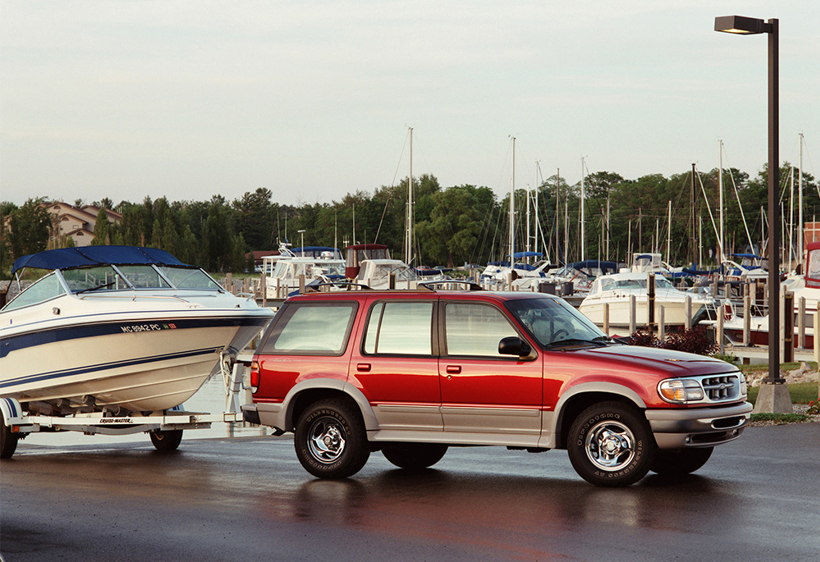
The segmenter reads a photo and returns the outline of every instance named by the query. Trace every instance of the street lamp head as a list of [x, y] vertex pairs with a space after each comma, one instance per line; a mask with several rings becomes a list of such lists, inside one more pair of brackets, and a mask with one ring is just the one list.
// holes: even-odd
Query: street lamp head
[[753, 34], [772, 33], [772, 25], [761, 19], [734, 15], [732, 16], [715, 17], [715, 31], [746, 35]]

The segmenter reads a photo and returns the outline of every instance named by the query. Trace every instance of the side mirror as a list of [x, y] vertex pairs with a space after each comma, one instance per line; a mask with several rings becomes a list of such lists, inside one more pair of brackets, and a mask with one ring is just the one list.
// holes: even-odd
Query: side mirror
[[511, 336], [502, 339], [499, 343], [498, 352], [503, 355], [509, 355], [521, 357], [529, 356], [531, 352], [531, 348], [528, 343], [515, 336]]

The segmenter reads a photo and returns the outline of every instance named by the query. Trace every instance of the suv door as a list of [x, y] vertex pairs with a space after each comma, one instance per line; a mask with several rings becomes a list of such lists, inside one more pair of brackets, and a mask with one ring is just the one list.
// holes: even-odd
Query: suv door
[[530, 358], [524, 360], [498, 353], [499, 341], [505, 337], [516, 336], [527, 342], [503, 311], [489, 303], [458, 301], [442, 302], [442, 325], [443, 343], [439, 371], [441, 383], [442, 411], [445, 431], [488, 433], [520, 434], [525, 444], [536, 445], [541, 429], [542, 361], [533, 348]]
[[381, 430], [418, 431], [442, 431], [443, 423], [439, 408], [441, 400], [438, 371], [438, 352], [433, 329], [435, 325], [435, 299], [418, 300], [417, 295], [414, 299], [405, 298], [372, 300], [361, 331], [361, 341], [354, 351], [350, 366], [351, 382], [359, 387], [368, 399], [378, 420]]

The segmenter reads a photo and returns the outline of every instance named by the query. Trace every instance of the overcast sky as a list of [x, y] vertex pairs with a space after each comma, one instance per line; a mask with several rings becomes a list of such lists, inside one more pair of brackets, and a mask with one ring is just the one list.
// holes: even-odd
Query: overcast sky
[[570, 184], [580, 180], [582, 155], [590, 172], [613, 171], [627, 177], [686, 172], [694, 161], [702, 171], [718, 167], [718, 140], [725, 141], [725, 164], [756, 175], [767, 159], [767, 36], [739, 37], [713, 31], [715, 16], [736, 14], [780, 20], [781, 160], [798, 161], [798, 133], [805, 133], [804, 169], [820, 176], [820, 4], [815, 0], [744, 1], [696, 0], [559, 0], [247, 1], [58, 1], [0, 0], [0, 199], [20, 203], [33, 196], [90, 202], [104, 197], [139, 202], [146, 196], [199, 201], [220, 193], [230, 201], [261, 186], [271, 189], [276, 203], [293, 204], [339, 201], [347, 193], [395, 183], [408, 175], [407, 126], [414, 127], [413, 174], [433, 173], [444, 187], [460, 184], [485, 185], [502, 195], [510, 186], [510, 136], [516, 136], [516, 187], [536, 183], [536, 160], [545, 178], [559, 170]]

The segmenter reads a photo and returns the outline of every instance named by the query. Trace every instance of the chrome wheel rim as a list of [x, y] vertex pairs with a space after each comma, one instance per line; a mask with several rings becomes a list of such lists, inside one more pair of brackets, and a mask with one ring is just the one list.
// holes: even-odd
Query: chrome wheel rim
[[345, 450], [347, 435], [345, 430], [341, 423], [336, 419], [332, 417], [322, 417], [315, 420], [312, 424], [308, 433], [308, 447], [311, 454], [318, 462], [325, 464], [331, 464], [338, 460]]
[[610, 472], [621, 470], [628, 466], [635, 457], [635, 437], [627, 426], [619, 422], [607, 420], [593, 426], [587, 435], [585, 442], [585, 451], [588, 458], [597, 468]]

